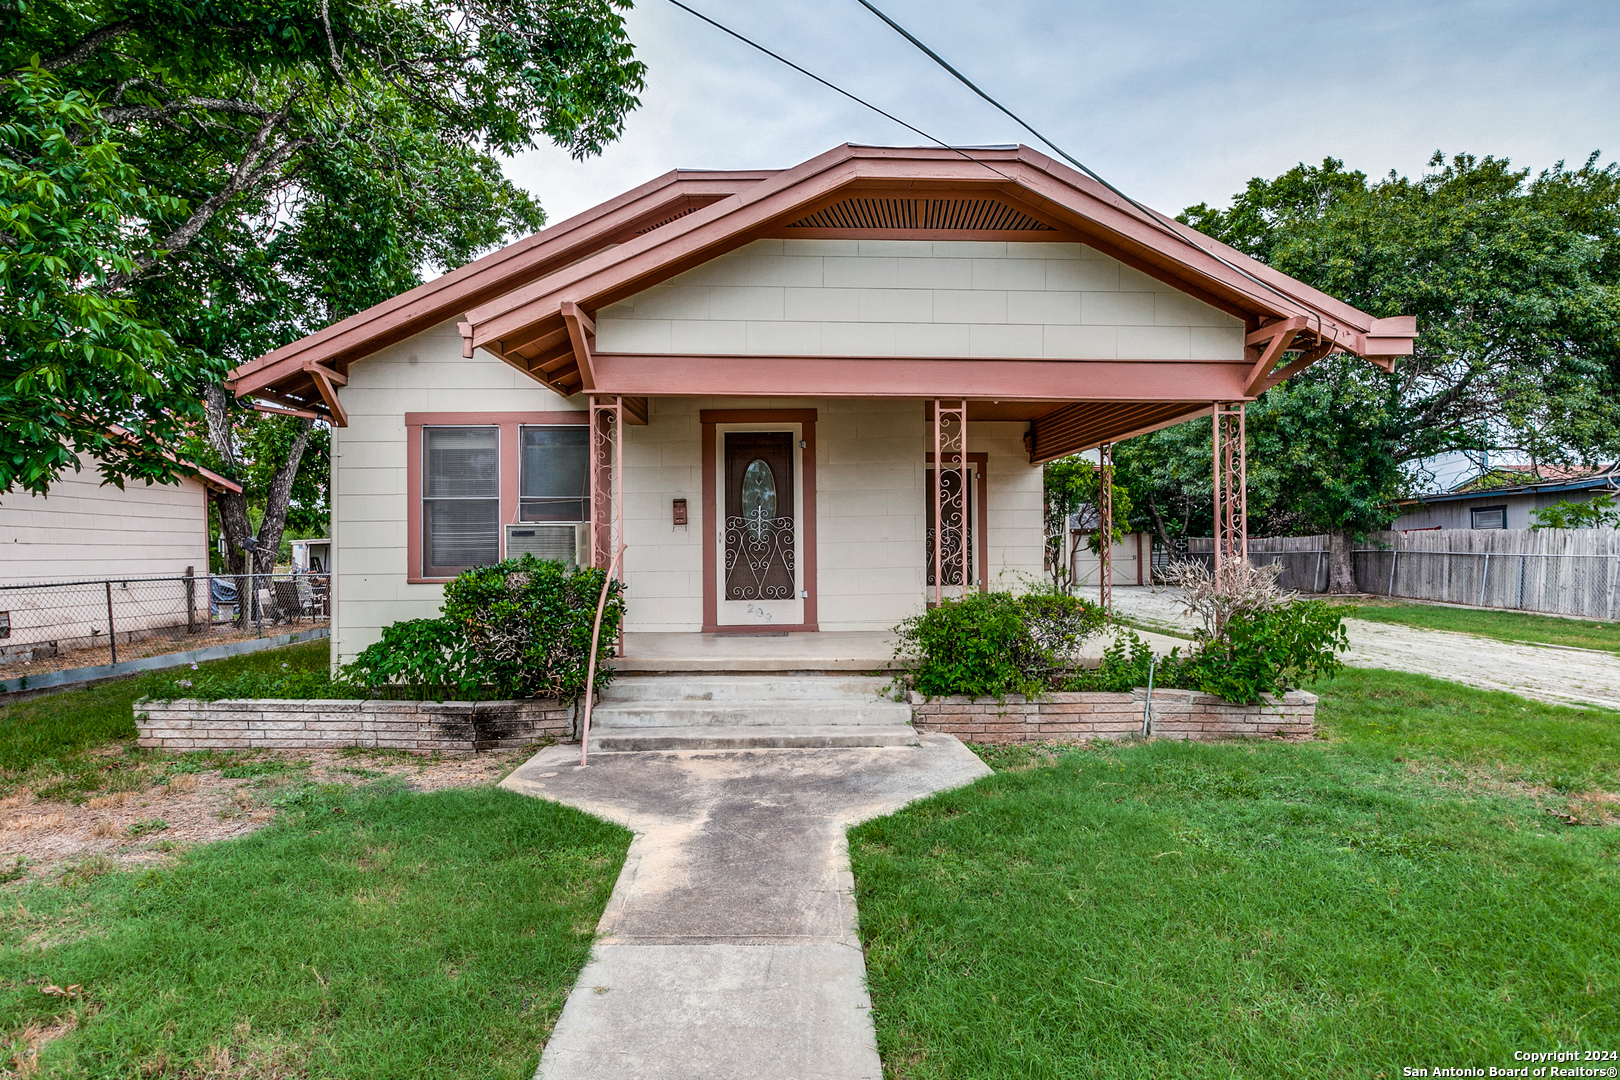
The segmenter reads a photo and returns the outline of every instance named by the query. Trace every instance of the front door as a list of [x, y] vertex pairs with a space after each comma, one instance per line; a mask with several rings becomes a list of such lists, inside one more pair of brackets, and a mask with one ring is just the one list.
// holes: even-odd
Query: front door
[[799, 537], [794, 431], [727, 431], [722, 433], [723, 523], [720, 622], [728, 624], [793, 625], [802, 621], [798, 560]]

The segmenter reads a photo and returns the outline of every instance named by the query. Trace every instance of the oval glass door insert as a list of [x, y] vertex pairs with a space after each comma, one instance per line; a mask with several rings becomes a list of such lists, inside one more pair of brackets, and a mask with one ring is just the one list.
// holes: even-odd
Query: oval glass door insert
[[776, 514], [776, 485], [774, 475], [768, 463], [757, 458], [746, 467], [743, 479], [741, 495], [744, 520], [753, 541], [758, 543], [763, 540]]

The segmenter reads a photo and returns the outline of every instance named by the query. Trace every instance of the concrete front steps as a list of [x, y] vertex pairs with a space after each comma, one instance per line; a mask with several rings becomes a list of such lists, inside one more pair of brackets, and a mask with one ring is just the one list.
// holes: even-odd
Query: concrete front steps
[[920, 744], [911, 723], [911, 706], [887, 698], [888, 679], [837, 674], [755, 675], [721, 675], [686, 673], [644, 674], [621, 673], [593, 709], [589, 750], [603, 752], [648, 750], [914, 746]]

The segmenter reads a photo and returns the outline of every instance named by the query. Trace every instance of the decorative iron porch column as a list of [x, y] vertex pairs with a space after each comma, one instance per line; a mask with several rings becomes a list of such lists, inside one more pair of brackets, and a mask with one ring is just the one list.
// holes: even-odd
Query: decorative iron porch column
[[1214, 549], [1214, 575], [1218, 585], [1224, 581], [1229, 566], [1247, 561], [1246, 510], [1246, 442], [1245, 407], [1242, 402], [1216, 403], [1213, 412]]
[[1099, 508], [1099, 603], [1105, 612], [1111, 609], [1111, 555], [1113, 516], [1112, 497], [1112, 443], [1105, 443], [1100, 446], [1098, 510]]
[[[590, 426], [591, 436], [590, 483], [591, 567], [608, 568], [614, 564], [614, 553], [624, 546], [623, 489], [623, 446], [624, 406], [622, 396], [592, 396], [590, 400]], [[622, 581], [622, 562], [617, 573]]]
[[[934, 575], [934, 598], [937, 606], [942, 600], [946, 576], [946, 556], [960, 556], [961, 595], [965, 597], [971, 587], [972, 578], [970, 565], [969, 470], [966, 434], [967, 399], [961, 399], [952, 405], [936, 398], [933, 411], [934, 463], [932, 548]], [[946, 492], [946, 464], [953, 461], [958, 466], [959, 482], [954, 499]]]

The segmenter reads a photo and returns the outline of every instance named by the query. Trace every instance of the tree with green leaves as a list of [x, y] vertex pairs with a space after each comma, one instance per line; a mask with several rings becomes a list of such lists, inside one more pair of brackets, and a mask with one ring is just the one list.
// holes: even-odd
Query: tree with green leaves
[[1532, 531], [1551, 529], [1620, 528], [1620, 506], [1609, 492], [1600, 492], [1586, 501], [1562, 500], [1552, 505], [1535, 509], [1530, 513], [1535, 522], [1530, 526]]
[[[41, 491], [85, 454], [113, 481], [173, 478], [176, 466], [162, 454], [191, 432], [207, 463], [262, 487], [219, 504], [235, 564], [252, 535], [247, 508], [261, 502], [256, 569], [273, 560], [311, 434], [308, 424], [254, 418], [229, 398], [219, 381], [231, 367], [418, 284], [422, 268], [450, 269], [545, 220], [537, 203], [503, 177], [498, 160], [547, 139], [582, 157], [616, 138], [644, 80], [621, 20], [625, 0], [14, 0], [0, 5], [0, 480], [0, 491]], [[126, 439], [107, 435], [113, 423], [131, 432]]]
[[[1103, 529], [1100, 507], [1102, 472], [1099, 466], [1078, 454], [1050, 461], [1043, 468], [1044, 515], [1047, 547], [1046, 560], [1054, 591], [1066, 593], [1073, 587], [1071, 537], [1071, 519], [1078, 516], [1078, 530], [1087, 533], [1087, 547], [1095, 554], [1101, 552]], [[1109, 545], [1117, 544], [1123, 535], [1123, 525], [1131, 516], [1133, 509], [1129, 493], [1117, 483], [1111, 483], [1112, 519], [1109, 535]]]
[[[1419, 320], [1416, 352], [1387, 373], [1351, 356], [1332, 356], [1262, 397], [1249, 408], [1250, 532], [1318, 530], [1330, 534], [1330, 590], [1355, 591], [1350, 555], [1355, 541], [1393, 519], [1392, 501], [1416, 485], [1421, 461], [1452, 451], [1518, 452], [1538, 462], [1592, 462], [1620, 448], [1620, 167], [1590, 158], [1578, 169], [1558, 165], [1535, 175], [1500, 158], [1436, 157], [1416, 179], [1394, 174], [1375, 182], [1331, 159], [1318, 166], [1299, 166], [1273, 180], [1255, 179], [1225, 210], [1195, 205], [1181, 216], [1195, 228], [1377, 317], [1412, 313]], [[1194, 502], [1209, 490], [1209, 421], [1185, 425], [1195, 436], [1169, 429], [1120, 448], [1121, 469], [1130, 476], [1137, 500], [1150, 514]], [[1188, 512], [1188, 526], [1208, 519]]]

